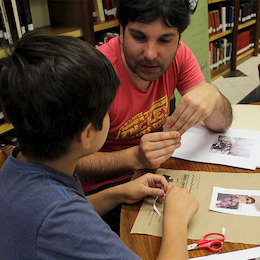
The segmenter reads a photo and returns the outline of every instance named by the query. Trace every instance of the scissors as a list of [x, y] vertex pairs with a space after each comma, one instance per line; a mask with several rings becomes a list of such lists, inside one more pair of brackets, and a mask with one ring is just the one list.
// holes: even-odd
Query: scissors
[[[208, 249], [213, 252], [217, 252], [221, 250], [223, 246], [223, 243], [225, 239], [225, 237], [223, 234], [219, 233], [209, 233], [205, 235], [200, 239], [200, 240], [195, 243], [188, 245], [188, 250], [201, 249], [205, 248]], [[209, 239], [205, 239], [208, 237], [212, 236], [215, 235], [219, 237], [220, 238]], [[214, 247], [215, 245], [219, 247], [216, 248]]]

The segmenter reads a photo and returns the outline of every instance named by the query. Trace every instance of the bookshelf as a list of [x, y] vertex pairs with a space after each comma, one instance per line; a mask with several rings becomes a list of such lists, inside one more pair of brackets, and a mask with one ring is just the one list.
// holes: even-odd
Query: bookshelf
[[[34, 30], [40, 30], [49, 35], [61, 35], [77, 37], [82, 39], [94, 45], [95, 43], [95, 34], [111, 28], [115, 28], [119, 26], [119, 23], [116, 18], [103, 21], [93, 21], [93, 8], [92, 1], [87, 0], [44, 0], [38, 1], [32, 0], [28, 0], [29, 2], [30, 9]], [[11, 123], [4, 123], [0, 124], [0, 137], [10, 133], [14, 129]], [[0, 58], [5, 55], [4, 50], [0, 47]], [[0, 0], [10, 4], [12, 0]], [[102, 0], [93, 0], [99, 2]]]
[[95, 22], [94, 25], [94, 32], [98, 32], [101, 31], [115, 27], [119, 26], [119, 23], [117, 19], [112, 19], [114, 20], [110, 20], [103, 22]]
[[[222, 31], [216, 34], [209, 35], [209, 40], [210, 50], [212, 50], [212, 44], [219, 42], [219, 46], [222, 39], [227, 39], [228, 42], [232, 44], [232, 51], [230, 56], [230, 60], [212, 69], [212, 61], [211, 64], [211, 79], [212, 81], [219, 77], [223, 75], [230, 76], [236, 76], [237, 70], [237, 65], [243, 62], [249, 58], [258, 54], [259, 44], [260, 20], [260, 1], [255, 1], [256, 12], [256, 17], [251, 16], [248, 21], [242, 21], [243, 15], [243, 9], [245, 5], [252, 3], [250, 0], [246, 1], [240, 0], [208, 0], [208, 12], [213, 11], [211, 10], [219, 9], [220, 16], [221, 18], [221, 7], [230, 5], [234, 7], [233, 14], [234, 19], [233, 22], [233, 28], [229, 28], [225, 31]], [[245, 36], [241, 36], [247, 34], [248, 39], [250, 47], [246, 48], [241, 48], [242, 37], [244, 42], [246, 36]], [[210, 24], [210, 17], [209, 22]]]

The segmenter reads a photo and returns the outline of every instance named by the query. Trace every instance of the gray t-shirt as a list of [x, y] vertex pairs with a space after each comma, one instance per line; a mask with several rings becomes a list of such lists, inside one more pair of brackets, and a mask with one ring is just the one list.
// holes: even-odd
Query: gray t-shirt
[[44, 165], [17, 160], [14, 155], [18, 152], [13, 150], [13, 153], [6, 161], [0, 170], [0, 259], [28, 259], [110, 259], [141, 259], [129, 249], [101, 218], [96, 212], [91, 204], [85, 197], [77, 176], [70, 176]]

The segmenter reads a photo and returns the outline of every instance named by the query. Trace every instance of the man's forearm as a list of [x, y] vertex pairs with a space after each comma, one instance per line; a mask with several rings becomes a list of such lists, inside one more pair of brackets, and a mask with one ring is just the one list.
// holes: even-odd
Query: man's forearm
[[220, 93], [215, 86], [212, 87], [216, 88], [216, 93], [218, 96], [218, 101], [217, 101], [214, 109], [210, 116], [205, 119], [204, 122], [207, 127], [214, 131], [219, 132], [226, 132], [231, 125], [232, 123], [233, 118], [232, 109], [230, 102]]
[[122, 150], [113, 152], [98, 152], [80, 159], [77, 164], [76, 169], [78, 175], [81, 180], [102, 180], [116, 177], [124, 173], [131, 172], [129, 171], [135, 170], [136, 159], [134, 153], [135, 155], [135, 149], [139, 149], [136, 147], [126, 149]]

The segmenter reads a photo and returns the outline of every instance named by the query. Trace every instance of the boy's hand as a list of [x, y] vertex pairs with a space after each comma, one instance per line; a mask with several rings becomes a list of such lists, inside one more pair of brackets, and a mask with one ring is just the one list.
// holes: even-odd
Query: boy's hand
[[187, 225], [189, 222], [196, 213], [198, 209], [199, 205], [197, 201], [193, 196], [193, 195], [188, 193], [187, 189], [179, 187], [180, 186], [172, 186], [167, 192], [166, 194], [164, 208], [164, 218], [168, 219], [169, 222], [173, 221], [173, 219], [184, 221]]
[[123, 203], [132, 204], [137, 202], [143, 199], [148, 196], [158, 197], [156, 196], [162, 197], [170, 188], [170, 186], [165, 178], [165, 177], [159, 175], [148, 173], [134, 180], [124, 184], [120, 185], [121, 194], [123, 198]]

